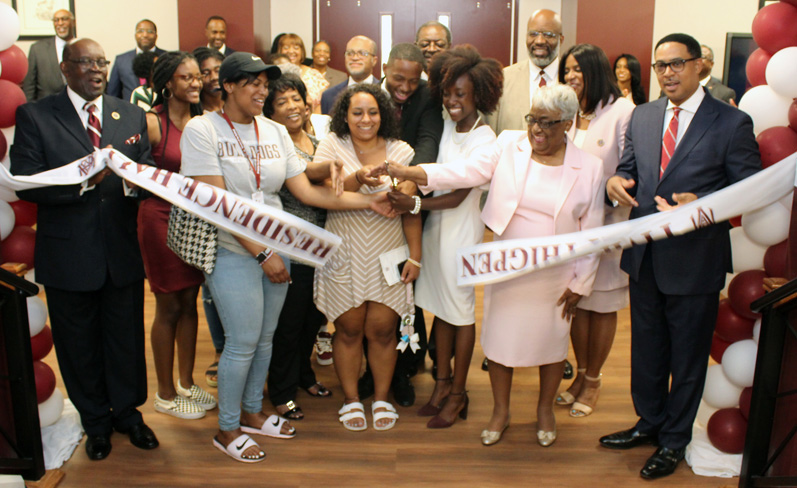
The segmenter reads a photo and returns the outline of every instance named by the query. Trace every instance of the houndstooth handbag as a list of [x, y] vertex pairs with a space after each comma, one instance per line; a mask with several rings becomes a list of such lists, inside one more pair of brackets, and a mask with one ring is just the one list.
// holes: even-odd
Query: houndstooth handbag
[[177, 206], [173, 205], [169, 217], [167, 236], [167, 246], [186, 263], [209, 274], [213, 271], [216, 259], [217, 235], [217, 228], [213, 225], [190, 213]]

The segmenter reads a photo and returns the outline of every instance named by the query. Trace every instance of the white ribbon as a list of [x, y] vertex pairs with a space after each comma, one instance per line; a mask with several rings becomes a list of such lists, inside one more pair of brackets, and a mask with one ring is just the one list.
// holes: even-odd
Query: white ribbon
[[107, 166], [120, 177], [209, 222], [224, 230], [281, 252], [298, 261], [317, 267], [323, 266], [342, 242], [340, 237], [286, 212], [187, 177], [148, 165], [139, 164], [113, 149], [98, 149], [93, 153], [70, 164], [31, 176], [12, 176], [4, 166], [0, 172], [0, 184], [13, 190], [23, 190], [45, 186], [80, 184]]
[[628, 221], [574, 233], [537, 238], [496, 241], [458, 249], [457, 254], [457, 282], [459, 286], [468, 286], [495, 283], [519, 277], [531, 272], [593, 253], [607, 252], [673, 236], [678, 236], [768, 206], [794, 191], [797, 152], [746, 179], [671, 211], [663, 212]]
[[408, 346], [409, 346], [413, 354], [420, 349], [419, 340], [419, 334], [414, 331], [414, 326], [410, 325], [405, 325], [400, 330], [401, 337], [396, 347], [397, 350], [404, 352]]

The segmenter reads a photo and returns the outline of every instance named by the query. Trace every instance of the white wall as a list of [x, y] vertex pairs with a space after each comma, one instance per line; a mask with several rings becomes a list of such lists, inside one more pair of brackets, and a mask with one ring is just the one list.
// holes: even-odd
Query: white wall
[[[514, 55], [513, 62], [528, 60], [528, 52], [526, 46], [526, 41], [527, 23], [533, 12], [539, 9], [548, 9], [562, 14], [563, 10], [563, 3], [575, 4], [577, 0], [519, 0], [517, 8], [518, 30], [517, 36], [518, 40]], [[572, 42], [575, 38], [575, 19], [568, 19], [563, 17], [563, 33], [565, 36], [565, 42]], [[568, 28], [571, 24], [573, 33], [572, 39], [570, 39]], [[565, 5], [566, 10], [570, 5]]]
[[[308, 57], [311, 57], [313, 41], [313, 0], [271, 0], [271, 36], [272, 40], [277, 35], [281, 33], [294, 33], [300, 36], [303, 40]], [[270, 48], [271, 42], [270, 40], [267, 47]]]
[[[709, 46], [714, 50], [715, 62], [712, 74], [721, 79], [724, 66], [724, 56], [726, 33], [731, 32], [751, 33], [752, 21], [758, 10], [759, 0], [657, 0], [655, 5], [653, 39], [653, 45], [667, 34], [678, 32], [686, 33], [696, 38], [701, 43]], [[660, 90], [654, 74], [651, 78], [650, 99], [658, 98]]]

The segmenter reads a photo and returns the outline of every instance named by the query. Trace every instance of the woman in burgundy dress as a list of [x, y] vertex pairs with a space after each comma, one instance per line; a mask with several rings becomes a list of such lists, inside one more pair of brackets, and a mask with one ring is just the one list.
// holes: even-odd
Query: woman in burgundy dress
[[[171, 204], [153, 195], [141, 204], [138, 215], [138, 236], [148, 280], [156, 301], [156, 311], [151, 333], [152, 347], [158, 383], [154, 404], [156, 411], [185, 419], [197, 419], [205, 416], [205, 411], [215, 408], [217, 400], [194, 383], [192, 374], [194, 366], [198, 319], [196, 304], [199, 287], [204, 280], [202, 272], [186, 264], [166, 246], [166, 237]], [[148, 133], [152, 147], [152, 155], [157, 167], [179, 174], [181, 161], [180, 140], [183, 129], [190, 118], [201, 113], [199, 98], [202, 85], [198, 64], [192, 55], [184, 52], [170, 52], [161, 56], [154, 65], [153, 86], [156, 96], [152, 111], [147, 114]], [[179, 377], [176, 386], [173, 380], [175, 341], [178, 349]]]

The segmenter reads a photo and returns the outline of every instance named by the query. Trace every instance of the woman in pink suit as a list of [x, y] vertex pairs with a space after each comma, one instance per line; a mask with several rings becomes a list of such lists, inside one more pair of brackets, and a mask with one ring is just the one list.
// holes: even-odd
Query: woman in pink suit
[[[578, 99], [568, 86], [556, 85], [539, 89], [533, 98], [531, 111], [526, 117], [528, 132], [504, 131], [498, 140], [499, 156], [489, 161], [464, 161], [443, 165], [422, 165], [404, 168], [390, 164], [392, 176], [417, 182], [423, 191], [474, 187], [490, 182], [490, 191], [482, 215], [483, 222], [502, 240], [537, 237], [575, 232], [600, 226], [603, 221], [603, 167], [599, 159], [578, 149], [565, 138], [578, 108]], [[540, 392], [537, 408], [537, 438], [540, 445], [548, 447], [556, 440], [556, 426], [553, 407], [567, 352], [570, 323], [580, 297], [590, 294], [598, 264], [597, 256], [587, 256], [484, 288], [485, 306], [481, 343], [489, 362], [489, 371], [494, 400], [493, 414], [481, 437], [483, 445], [492, 445], [499, 441], [510, 420], [509, 403], [514, 367], [539, 366]]]
[[[633, 103], [623, 97], [617, 86], [607, 57], [600, 48], [589, 44], [580, 44], [571, 48], [561, 59], [559, 74], [560, 82], [571, 86], [579, 99], [579, 110], [573, 121], [573, 128], [567, 133], [570, 140], [581, 149], [600, 158], [603, 162], [604, 181], [614, 174], [623, 150], [625, 133], [634, 107]], [[577, 376], [569, 388], [557, 397], [556, 404], [570, 406], [570, 417], [583, 417], [591, 414], [597, 402], [600, 389], [601, 370], [611, 349], [617, 326], [617, 311], [628, 306], [628, 275], [620, 269], [621, 250], [602, 255], [592, 293], [580, 300], [571, 328], [571, 339], [577, 362]], [[631, 207], [615, 207], [604, 205], [605, 225], [627, 220]]]

